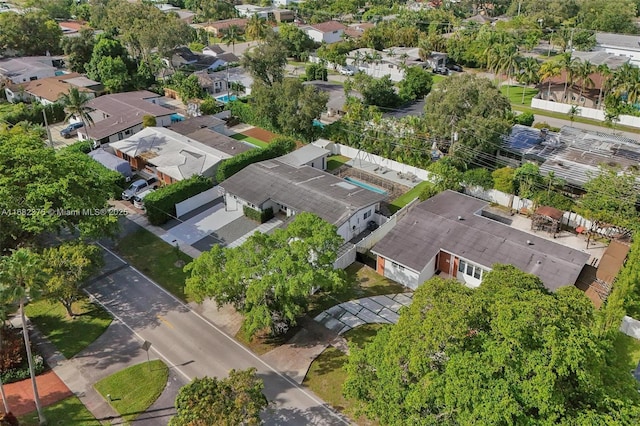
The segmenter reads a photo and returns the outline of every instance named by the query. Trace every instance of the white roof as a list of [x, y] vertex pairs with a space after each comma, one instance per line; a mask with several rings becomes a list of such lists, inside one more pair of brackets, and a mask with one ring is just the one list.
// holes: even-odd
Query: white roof
[[309, 144], [278, 158], [280, 161], [295, 167], [298, 167], [309, 163], [321, 157], [329, 155], [331, 151], [313, 144]]
[[161, 127], [147, 127], [129, 138], [109, 144], [114, 149], [120, 151], [132, 157], [144, 157], [146, 161], [155, 166], [158, 171], [177, 180], [182, 180], [198, 174], [204, 174], [224, 159], [230, 158], [231, 155], [205, 145], [171, 130]]

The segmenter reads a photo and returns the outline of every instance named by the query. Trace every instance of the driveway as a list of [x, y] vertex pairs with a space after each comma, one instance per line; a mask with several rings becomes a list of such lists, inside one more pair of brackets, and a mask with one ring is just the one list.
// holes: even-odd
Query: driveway
[[[86, 291], [99, 302], [141, 342], [146, 340], [152, 343], [152, 356], [160, 356], [175, 373], [187, 381], [204, 376], [226, 377], [231, 369], [256, 368], [258, 376], [263, 379], [265, 386], [264, 392], [272, 406], [262, 414], [267, 425], [298, 425], [302, 424], [325, 425], [339, 425], [350, 424], [347, 420], [327, 406], [325, 402], [268, 364], [203, 317], [197, 314], [114, 254], [105, 250], [104, 255], [109, 274], [91, 283]], [[164, 401], [171, 401], [172, 395], [167, 394]], [[177, 391], [178, 386], [171, 386], [172, 391]], [[160, 409], [167, 408], [161, 401]]]

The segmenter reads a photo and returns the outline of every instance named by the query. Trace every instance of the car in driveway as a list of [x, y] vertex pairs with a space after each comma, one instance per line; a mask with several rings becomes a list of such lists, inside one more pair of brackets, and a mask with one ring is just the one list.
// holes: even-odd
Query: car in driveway
[[78, 129], [84, 127], [84, 123], [80, 122], [76, 122], [78, 123], [72, 123], [60, 131], [60, 135], [66, 139], [73, 137], [71, 136], [76, 136], [78, 132]]
[[127, 189], [122, 192], [122, 200], [129, 201], [133, 199], [133, 197], [150, 188], [157, 188], [158, 184], [157, 178], [153, 177], [147, 180], [145, 179], [139, 179], [131, 183], [131, 184]]
[[442, 75], [449, 75], [450, 73], [450, 72], [449, 68], [445, 67], [438, 67], [433, 70], [434, 73]]
[[341, 75], [352, 76], [356, 73], [355, 72], [352, 68], [346, 67], [341, 67], [339, 71]]
[[155, 191], [155, 188], [149, 188], [145, 190], [144, 190], [136, 195], [132, 198], [134, 207], [138, 209], [145, 210], [144, 202], [144, 198], [151, 193]]

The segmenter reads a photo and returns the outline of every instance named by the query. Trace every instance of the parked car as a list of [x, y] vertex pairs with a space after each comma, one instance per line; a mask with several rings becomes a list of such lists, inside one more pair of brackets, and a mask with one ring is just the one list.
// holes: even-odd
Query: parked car
[[463, 70], [462, 66], [455, 64], [450, 64], [452, 65], [448, 65], [449, 70], [456, 72], [463, 72]]
[[145, 190], [144, 190], [138, 194], [133, 197], [133, 204], [135, 208], [144, 210], [145, 209], [144, 204], [144, 198], [151, 193], [155, 191], [155, 188], [149, 188]]
[[352, 69], [348, 67], [341, 67], [339, 71], [341, 75], [352, 76], [355, 74], [355, 71]]
[[141, 193], [146, 189], [153, 188], [157, 188], [158, 184], [157, 178], [153, 177], [148, 180], [143, 179], [139, 179], [133, 182], [126, 190], [122, 192], [122, 199], [127, 201], [132, 200], [133, 197]]
[[449, 68], [445, 67], [438, 67], [434, 69], [434, 73], [442, 75], [449, 75], [450, 72]]
[[73, 137], [71, 136], [76, 136], [78, 132], [78, 129], [84, 127], [84, 123], [80, 122], [76, 122], [78, 123], [72, 123], [60, 131], [60, 135], [66, 139]]

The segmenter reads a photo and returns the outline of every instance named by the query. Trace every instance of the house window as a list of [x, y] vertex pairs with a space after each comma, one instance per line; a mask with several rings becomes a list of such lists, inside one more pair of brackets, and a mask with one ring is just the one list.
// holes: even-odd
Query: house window
[[122, 158], [127, 161], [130, 161], [131, 157], [128, 155], [124, 153], [122, 153]]
[[483, 270], [481, 267], [472, 264], [463, 260], [459, 261], [458, 271], [470, 277], [480, 280], [482, 277]]
[[473, 273], [474, 278], [479, 279], [481, 279], [481, 269], [479, 267], [475, 267], [474, 270], [474, 275]]
[[460, 260], [459, 264], [458, 271], [464, 273], [466, 266], [466, 262], [462, 260]]
[[366, 212], [365, 212], [363, 217], [365, 218], [363, 219], [366, 219], [370, 217], [371, 217], [372, 212], [370, 210]]

